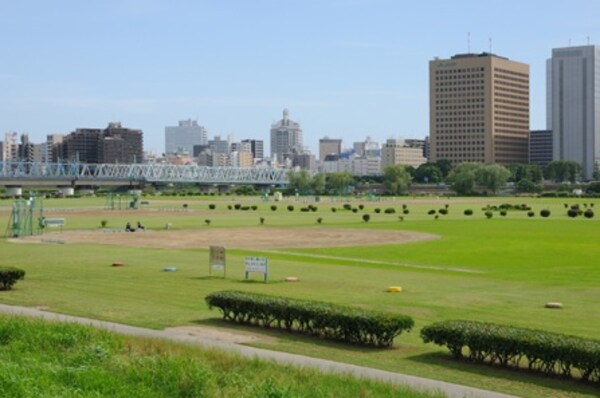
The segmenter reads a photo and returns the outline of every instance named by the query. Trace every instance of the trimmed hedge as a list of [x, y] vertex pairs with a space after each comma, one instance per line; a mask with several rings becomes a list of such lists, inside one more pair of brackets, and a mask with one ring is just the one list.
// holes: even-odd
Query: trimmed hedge
[[394, 338], [404, 331], [410, 331], [415, 323], [410, 316], [377, 312], [352, 308], [328, 303], [294, 299], [237, 291], [220, 291], [208, 295], [205, 299], [210, 309], [216, 307], [222, 312], [224, 320], [263, 326], [267, 328], [276, 327], [290, 331], [296, 331], [329, 339], [370, 346], [385, 347], [392, 346]]
[[474, 321], [445, 321], [426, 326], [421, 331], [421, 337], [425, 343], [432, 342], [438, 345], [446, 346], [455, 358], [465, 357], [469, 360], [516, 367], [526, 365], [528, 369], [540, 371], [547, 374], [560, 375], [571, 377], [579, 376], [584, 380], [591, 380], [600, 381], [600, 340], [595, 340], [538, 330], [514, 327]]
[[25, 271], [21, 269], [13, 267], [0, 267], [0, 290], [11, 290], [13, 285], [19, 280], [23, 280], [25, 276]]
[[542, 209], [540, 212], [540, 216], [541, 216], [545, 218], [549, 217], [551, 213], [550, 210], [546, 209]]
[[469, 216], [473, 215], [473, 210], [471, 209], [465, 209], [464, 211], [464, 215]]

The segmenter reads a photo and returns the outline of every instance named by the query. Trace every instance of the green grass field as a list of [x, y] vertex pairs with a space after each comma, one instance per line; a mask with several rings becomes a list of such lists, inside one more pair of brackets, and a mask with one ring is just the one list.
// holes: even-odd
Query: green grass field
[[413, 391], [400, 387], [356, 379], [347, 376], [323, 375], [313, 370], [302, 370], [289, 366], [281, 366], [265, 361], [248, 359], [214, 350], [207, 350], [153, 340], [127, 338], [84, 326], [0, 316], [0, 384], [2, 397], [109, 397], [138, 398], [232, 397], [236, 396], [256, 398], [273, 397], [391, 397], [424, 398], [438, 396]]
[[[422, 326], [444, 319], [479, 320], [535, 328], [596, 338], [600, 327], [600, 266], [600, 229], [599, 214], [594, 219], [568, 218], [564, 204], [593, 204], [600, 212], [600, 200], [577, 199], [489, 198], [397, 198], [375, 202], [352, 200], [353, 205], [363, 204], [365, 209], [356, 213], [340, 210], [333, 213], [331, 207], [341, 208], [344, 202], [322, 197], [317, 212], [300, 213], [299, 208], [307, 205], [302, 200], [280, 203], [276, 212], [269, 210], [272, 204], [241, 197], [149, 198], [148, 211], [104, 211], [104, 198], [45, 200], [46, 217], [66, 217], [68, 229], [98, 229], [103, 218], [111, 228], [122, 228], [127, 221], [135, 222], [143, 214], [142, 222], [150, 229], [163, 229], [168, 222], [177, 230], [200, 229], [209, 233], [215, 228], [258, 226], [260, 217], [265, 218], [264, 233], [268, 235], [270, 227], [395, 229], [438, 234], [440, 239], [418, 243], [346, 248], [284, 249], [256, 251], [236, 250], [227, 251], [228, 271], [226, 279], [208, 278], [208, 247], [178, 250], [133, 248], [117, 246], [73, 244], [19, 244], [0, 241], [0, 266], [16, 266], [27, 270], [26, 280], [18, 283], [14, 291], [0, 292], [0, 303], [45, 307], [54, 311], [155, 328], [179, 325], [205, 324], [245, 329], [245, 327], [221, 323], [218, 313], [207, 310], [203, 296], [217, 290], [234, 289], [326, 301], [411, 315], [417, 321], [414, 331], [397, 339], [393, 349], [377, 350], [354, 347], [276, 331], [253, 330], [273, 337], [260, 346], [443, 380], [524, 396], [591, 397], [599, 395], [598, 387], [573, 381], [550, 378], [530, 373], [452, 361], [441, 348], [423, 344], [417, 334]], [[269, 256], [271, 271], [269, 284], [243, 282], [243, 258], [249, 255]], [[496, 212], [491, 220], [484, 217], [482, 208], [488, 204], [528, 203], [537, 214], [530, 219], [524, 211], [510, 211], [504, 218]], [[8, 224], [10, 200], [0, 201], [0, 226]], [[399, 221], [399, 213], [387, 215], [382, 210], [390, 206], [399, 211], [404, 203], [411, 212]], [[233, 203], [257, 204], [258, 211], [226, 210]], [[427, 211], [442, 208], [449, 203], [449, 214], [435, 219]], [[543, 305], [551, 300], [564, 302], [563, 310], [546, 310]], [[404, 287], [401, 294], [385, 293], [386, 287], [395, 285]], [[283, 283], [284, 276], [299, 276], [299, 283]], [[546, 219], [539, 217], [540, 209], [551, 209], [552, 215]], [[160, 272], [167, 265], [179, 268], [175, 273]], [[109, 267], [113, 261], [124, 261], [126, 267]], [[463, 216], [463, 209], [474, 209], [474, 216]], [[370, 213], [371, 222], [363, 223], [361, 216]], [[209, 202], [217, 204], [216, 210], [208, 210]], [[293, 213], [285, 209], [288, 204], [296, 206]], [[203, 221], [208, 218], [212, 221], [208, 228]]]

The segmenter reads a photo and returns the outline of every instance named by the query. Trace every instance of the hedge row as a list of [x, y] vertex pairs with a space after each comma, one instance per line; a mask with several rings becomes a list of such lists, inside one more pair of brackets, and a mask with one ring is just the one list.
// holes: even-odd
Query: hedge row
[[594, 340], [537, 330], [513, 327], [473, 321], [445, 321], [426, 326], [421, 331], [421, 337], [425, 343], [432, 342], [438, 345], [446, 346], [454, 357], [458, 358], [466, 356], [470, 360], [495, 364], [517, 366], [526, 364], [530, 370], [536, 370], [549, 374], [556, 374], [571, 377], [579, 375], [582, 379], [600, 381], [600, 340]]
[[291, 299], [237, 291], [220, 291], [208, 295], [205, 300], [210, 308], [216, 307], [222, 312], [224, 320], [279, 328], [318, 336], [324, 338], [365, 345], [383, 347], [391, 346], [395, 337], [399, 335], [404, 331], [408, 331], [414, 326], [414, 321], [408, 316], [362, 310], [338, 305], [312, 301]]

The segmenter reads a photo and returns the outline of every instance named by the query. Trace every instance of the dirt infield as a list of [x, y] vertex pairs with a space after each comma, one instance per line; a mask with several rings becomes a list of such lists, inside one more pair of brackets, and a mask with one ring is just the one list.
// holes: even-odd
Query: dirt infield
[[114, 231], [73, 231], [53, 232], [38, 236], [34, 236], [12, 240], [26, 243], [52, 243], [57, 241], [68, 244], [77, 243], [88, 243], [136, 247], [165, 248], [205, 248], [212, 245], [217, 245], [229, 248], [252, 249], [291, 248], [334, 247], [364, 246], [405, 243], [437, 239], [437, 235], [406, 231], [387, 231], [364, 229], [308, 227], [302, 228], [247, 227], [249, 228], [207, 228], [199, 230], [171, 231], [140, 231], [136, 232]]

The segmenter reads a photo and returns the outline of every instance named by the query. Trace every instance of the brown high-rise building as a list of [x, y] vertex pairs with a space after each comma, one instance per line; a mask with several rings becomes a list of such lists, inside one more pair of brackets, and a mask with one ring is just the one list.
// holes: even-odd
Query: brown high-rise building
[[72, 161], [78, 161], [84, 163], [143, 163], [143, 131], [135, 129], [123, 128], [120, 123], [110, 123], [106, 129], [98, 129], [80, 128], [63, 138], [63, 141], [57, 145], [57, 152], [62, 159]]
[[429, 63], [430, 93], [430, 160], [446, 159], [455, 164], [468, 161], [499, 164], [524, 163], [528, 162], [529, 104], [529, 65], [487, 53], [481, 54], [460, 54], [445, 60], [435, 59]]

